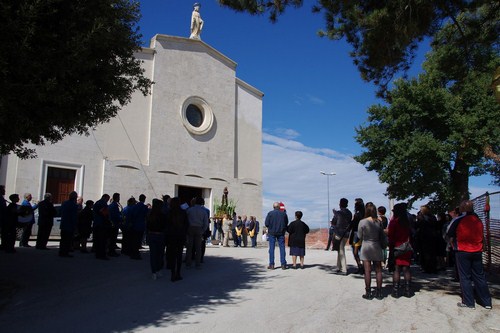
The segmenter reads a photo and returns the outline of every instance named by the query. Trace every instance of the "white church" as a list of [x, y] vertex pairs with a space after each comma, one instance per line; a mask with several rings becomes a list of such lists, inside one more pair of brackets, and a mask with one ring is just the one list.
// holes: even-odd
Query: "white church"
[[87, 200], [98, 200], [103, 193], [121, 193], [122, 204], [131, 196], [137, 197], [143, 192], [147, 197], [147, 203], [166, 194], [180, 197], [185, 203], [195, 196], [202, 196], [212, 213], [214, 202], [221, 199], [225, 186], [229, 191], [229, 199], [235, 201], [237, 214], [255, 215], [258, 219], [262, 219], [262, 92], [236, 77], [236, 63], [201, 40], [163, 35], [157, 35], [152, 38], [149, 48], [144, 48], [135, 56], [142, 61], [146, 76], [154, 82], [150, 95], [145, 97], [139, 92], [135, 93], [130, 104], [125, 107], [108, 123], [100, 126], [88, 136], [70, 136], [55, 144], [35, 147], [38, 155], [36, 159], [23, 160], [14, 155], [2, 156], [0, 168], [0, 184], [5, 184], [7, 196], [12, 193], [32, 193], [34, 200], [41, 200], [46, 192], [52, 193], [56, 204], [67, 199], [68, 193], [75, 190]]

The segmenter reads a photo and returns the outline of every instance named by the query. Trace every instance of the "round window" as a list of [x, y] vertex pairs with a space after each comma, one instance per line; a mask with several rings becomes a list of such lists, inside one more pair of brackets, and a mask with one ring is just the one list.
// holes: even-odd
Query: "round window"
[[187, 106], [186, 113], [186, 117], [188, 121], [192, 126], [197, 127], [197, 128], [201, 126], [203, 122], [203, 114], [199, 107], [195, 105], [191, 104]]
[[183, 104], [181, 110], [181, 117], [183, 124], [190, 133], [198, 135], [206, 134], [212, 127], [214, 116], [212, 111], [209, 105], [200, 97], [193, 96], [186, 99]]

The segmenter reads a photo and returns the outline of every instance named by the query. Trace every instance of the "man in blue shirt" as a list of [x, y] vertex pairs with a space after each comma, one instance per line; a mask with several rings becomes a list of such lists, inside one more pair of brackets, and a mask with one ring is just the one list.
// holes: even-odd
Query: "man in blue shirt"
[[[32, 227], [35, 222], [34, 217], [34, 210], [38, 209], [38, 204], [31, 204], [32, 198], [31, 193], [25, 193], [23, 202], [21, 203], [22, 208], [26, 208], [26, 216], [30, 220], [24, 224], [24, 226], [21, 238], [19, 245], [21, 247], [32, 247], [28, 243], [32, 233]], [[20, 210], [23, 211], [23, 209]]]

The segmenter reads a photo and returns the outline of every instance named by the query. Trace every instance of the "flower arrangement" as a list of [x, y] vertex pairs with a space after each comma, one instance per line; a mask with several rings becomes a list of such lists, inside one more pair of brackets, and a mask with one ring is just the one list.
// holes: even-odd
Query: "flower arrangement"
[[230, 217], [232, 216], [235, 210], [236, 206], [236, 202], [232, 199], [228, 199], [228, 193], [227, 187], [226, 187], [222, 196], [222, 200], [220, 201], [216, 199], [214, 201], [214, 209], [215, 215], [214, 217], [218, 218], [222, 218], [224, 214], [226, 214]]

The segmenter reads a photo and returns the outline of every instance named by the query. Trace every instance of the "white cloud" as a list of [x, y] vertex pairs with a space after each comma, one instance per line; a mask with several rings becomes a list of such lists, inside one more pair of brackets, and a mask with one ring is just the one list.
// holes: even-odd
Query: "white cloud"
[[[292, 219], [295, 211], [300, 210], [304, 213], [303, 219], [312, 227], [326, 227], [328, 220], [328, 199], [327, 183], [329, 182], [330, 209], [337, 208], [340, 198], [344, 197], [349, 200], [349, 208], [352, 209], [355, 198], [359, 197], [363, 198], [365, 202], [372, 201], [377, 205], [383, 205], [388, 206], [388, 199], [383, 195], [386, 186], [379, 182], [376, 173], [368, 171], [350, 156], [329, 149], [308, 147], [299, 142], [276, 137], [263, 132], [263, 218], [272, 208], [272, 203], [276, 201], [284, 202], [290, 219]], [[320, 171], [335, 172], [335, 176], [328, 177], [320, 174]]]
[[294, 95], [293, 98], [293, 102], [297, 105], [301, 106], [305, 104], [307, 102], [311, 104], [319, 106], [321, 105], [325, 105], [326, 101], [320, 97], [309, 94], [306, 94], [305, 97], [298, 95]]
[[325, 100], [324, 100], [319, 97], [308, 94], [306, 95], [309, 100], [312, 104], [319, 105], [323, 105], [325, 104]]
[[295, 139], [300, 136], [300, 133], [292, 129], [283, 128], [279, 128], [275, 130], [274, 129], [274, 133], [280, 137], [282, 137], [286, 139]]
[[[307, 222], [309, 226], [315, 228], [319, 227], [326, 228], [328, 224], [328, 211], [332, 216], [331, 209], [338, 208], [339, 199], [345, 196], [349, 201], [349, 209], [353, 209], [354, 198], [363, 198], [365, 203], [371, 201], [377, 206], [384, 205], [388, 210], [387, 216], [390, 217], [390, 207], [389, 200], [384, 194], [387, 185], [380, 183], [376, 172], [369, 172], [351, 156], [326, 148], [316, 148], [306, 146], [300, 142], [275, 136], [267, 133], [263, 133], [263, 203], [262, 212], [263, 220], [272, 207], [273, 202], [278, 201], [284, 202], [288, 213], [289, 219], [293, 219], [295, 211], [300, 210], [304, 213], [303, 220]], [[471, 199], [488, 192], [498, 191], [498, 187], [476, 186], [470, 184]], [[411, 213], [416, 213], [419, 207], [430, 200], [423, 199], [414, 203]], [[500, 209], [500, 204], [492, 201], [492, 216], [498, 216]], [[333, 176], [327, 176], [320, 174], [320, 171], [337, 173]], [[330, 210], [328, 208], [328, 180], [329, 184]]]

